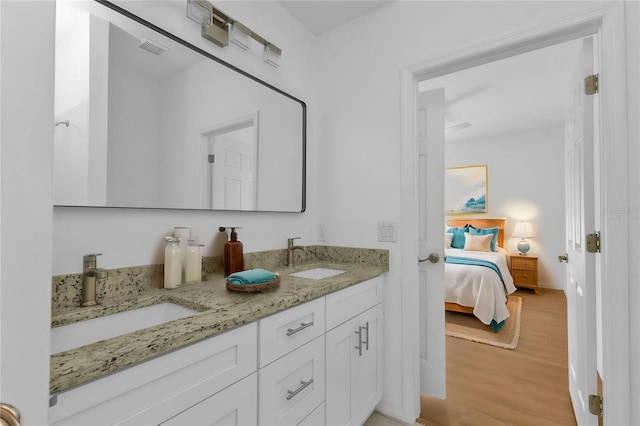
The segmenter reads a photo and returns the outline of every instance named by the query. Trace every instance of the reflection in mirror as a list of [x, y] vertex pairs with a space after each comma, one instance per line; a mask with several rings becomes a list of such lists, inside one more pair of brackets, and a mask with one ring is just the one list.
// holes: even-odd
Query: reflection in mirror
[[306, 107], [303, 102], [244, 73], [228, 66], [210, 55], [165, 32], [161, 33], [147, 26], [138, 18], [121, 14], [95, 1], [56, 0], [56, 43], [54, 157], [54, 205], [83, 206], [300, 212], [305, 210], [305, 155]]

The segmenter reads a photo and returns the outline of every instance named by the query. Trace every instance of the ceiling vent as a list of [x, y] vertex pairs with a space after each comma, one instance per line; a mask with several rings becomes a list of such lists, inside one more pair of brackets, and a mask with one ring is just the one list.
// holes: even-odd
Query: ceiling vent
[[169, 49], [152, 40], [145, 38], [140, 41], [139, 47], [151, 53], [156, 55], [160, 55]]

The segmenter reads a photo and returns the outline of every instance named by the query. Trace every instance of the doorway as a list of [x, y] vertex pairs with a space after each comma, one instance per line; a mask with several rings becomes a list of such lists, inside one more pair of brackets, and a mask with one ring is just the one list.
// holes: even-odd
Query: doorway
[[[470, 49], [464, 52], [403, 70], [402, 151], [402, 201], [405, 208], [402, 213], [402, 252], [403, 301], [408, 308], [403, 314], [403, 321], [417, 323], [419, 315], [417, 279], [416, 260], [421, 256], [416, 239], [417, 231], [417, 203], [415, 196], [417, 189], [417, 174], [415, 160], [416, 127], [415, 104], [418, 82], [528, 51], [597, 33], [601, 38], [601, 72], [610, 90], [600, 94], [603, 107], [602, 111], [600, 131], [603, 142], [602, 152], [603, 163], [599, 173], [606, 176], [607, 170], [616, 170], [619, 164], [626, 172], [608, 176], [602, 190], [603, 205], [627, 205], [623, 194], [614, 190], [616, 184], [626, 189], [627, 148], [626, 129], [626, 92], [624, 47], [624, 5], [613, 3], [596, 7], [580, 16], [573, 16], [557, 20], [531, 30], [505, 37], [489, 44]], [[609, 251], [603, 258], [602, 276], [604, 282], [624, 282], [615, 288], [603, 286], [603, 337], [606, 343], [603, 347], [604, 392], [610, 404], [605, 410], [605, 422], [628, 424], [629, 408], [628, 386], [629, 356], [629, 341], [628, 326], [620, 331], [616, 320], [628, 324], [628, 282], [626, 278], [628, 255], [622, 247], [626, 247], [628, 236], [623, 234], [621, 224], [612, 222], [615, 218], [604, 215], [602, 226], [614, 231], [601, 249]], [[419, 363], [416, 359], [407, 369], [414, 369], [413, 382], [406, 384], [408, 394], [419, 388], [417, 369]], [[404, 343], [415, 348], [416, 336], [410, 333]], [[418, 395], [414, 410], [418, 412]]]
[[[566, 305], [557, 303], [564, 298], [566, 267], [555, 258], [566, 250], [564, 237], [565, 115], [573, 93], [572, 76], [583, 41], [578, 39], [459, 71], [419, 83], [419, 97], [437, 88], [445, 91], [445, 136], [444, 161], [446, 169], [481, 164], [487, 167], [487, 213], [480, 215], [466, 215], [469, 219], [506, 218], [504, 257], [515, 252], [518, 239], [512, 237], [515, 224], [522, 219], [530, 222], [536, 232], [530, 254], [536, 255], [538, 267], [536, 284], [558, 289], [554, 292], [544, 292], [532, 298], [523, 290], [513, 295], [525, 300], [523, 317], [528, 321], [541, 312], [538, 299], [543, 299], [560, 311], [547, 314], [563, 321], [566, 336]], [[457, 368], [446, 367], [451, 375], [448, 381], [447, 402], [425, 398], [425, 407], [448, 412], [454, 417], [468, 418], [479, 414], [474, 408], [495, 421], [525, 421], [528, 412], [538, 412], [541, 420], [573, 419], [567, 377], [566, 337], [562, 340], [561, 330], [542, 325], [546, 322], [537, 320], [532, 329], [529, 323], [522, 326], [520, 334], [526, 343], [513, 351], [490, 348], [478, 343], [461, 343], [456, 339], [448, 339], [446, 360]], [[534, 364], [542, 371], [552, 370], [557, 374], [548, 376], [522, 374]], [[546, 350], [544, 338], [536, 327], [538, 323], [546, 331], [548, 339], [554, 341], [555, 351]], [[483, 389], [493, 396], [485, 401], [481, 394], [467, 399], [470, 389]], [[484, 367], [460, 380], [460, 371], [467, 371], [471, 365]], [[524, 403], [529, 408], [513, 418], [515, 407]], [[506, 374], [503, 368], [491, 369], [498, 364], [508, 365], [513, 374]], [[493, 387], [497, 388], [512, 389], [506, 393], [493, 394]], [[437, 423], [442, 422], [444, 417], [430, 417], [424, 419]], [[531, 357], [529, 362], [521, 362], [524, 357]], [[462, 411], [455, 404], [466, 406]]]

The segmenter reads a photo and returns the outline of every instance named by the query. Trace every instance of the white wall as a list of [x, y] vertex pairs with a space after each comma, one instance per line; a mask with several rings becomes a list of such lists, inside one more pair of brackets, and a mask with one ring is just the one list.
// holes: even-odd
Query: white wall
[[400, 250], [398, 244], [377, 242], [377, 222], [381, 220], [401, 221], [401, 172], [400, 168], [401, 96], [400, 77], [402, 68], [448, 56], [497, 37], [596, 6], [598, 2], [524, 2], [413, 2], [397, 1], [390, 4], [321, 36], [322, 75], [325, 89], [321, 97], [322, 125], [318, 138], [324, 144], [317, 167], [323, 180], [320, 222], [326, 222], [328, 244], [390, 248], [390, 271], [385, 282], [385, 393], [381, 411], [411, 422], [411, 395], [403, 395], [403, 372], [400, 329], [418, 325], [402, 323], [400, 314], [403, 309], [401, 295]]
[[565, 253], [564, 156], [564, 127], [558, 127], [534, 131], [499, 136], [491, 138], [468, 140], [446, 143], [445, 148], [445, 167], [456, 167], [470, 165], [488, 165], [488, 213], [477, 217], [503, 217], [507, 219], [505, 227], [505, 249], [514, 253], [519, 239], [511, 237], [516, 222], [520, 220], [530, 221], [536, 238], [528, 240], [531, 246], [531, 254], [539, 255], [539, 286], [564, 290], [565, 272], [564, 265], [557, 262], [557, 255]]
[[216, 2], [218, 7], [283, 49], [281, 68], [274, 68], [264, 63], [256, 45], [252, 51], [246, 52], [232, 46], [221, 49], [200, 37], [200, 26], [185, 17], [186, 1], [160, 2], [161, 7], [147, 8], [144, 1], [117, 1], [121, 6], [279, 88], [308, 103], [308, 147], [307, 212], [286, 214], [246, 212], [217, 212], [195, 211], [76, 208], [54, 207], [53, 275], [78, 272], [82, 269], [82, 254], [101, 251], [100, 266], [110, 268], [155, 263], [162, 263], [163, 236], [171, 232], [175, 226], [191, 226], [193, 235], [205, 244], [204, 255], [222, 255], [223, 237], [218, 231], [219, 226], [240, 226], [239, 239], [243, 241], [245, 252], [284, 248], [288, 237], [302, 236], [301, 244], [316, 244], [317, 215], [315, 165], [317, 120], [316, 93], [320, 91], [316, 39], [277, 2]]

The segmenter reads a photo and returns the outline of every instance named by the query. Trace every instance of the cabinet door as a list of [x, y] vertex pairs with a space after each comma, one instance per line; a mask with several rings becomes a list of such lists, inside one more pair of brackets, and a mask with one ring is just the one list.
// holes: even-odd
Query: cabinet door
[[326, 399], [326, 425], [362, 425], [382, 398], [383, 385], [382, 380], [382, 329], [383, 305], [379, 304], [332, 330], [326, 334], [326, 386], [327, 390]]
[[357, 348], [359, 341], [358, 335], [354, 332], [358, 330], [358, 316], [337, 327], [326, 334], [326, 421], [326, 425], [344, 425], [357, 424], [352, 417], [353, 394], [352, 387], [355, 377], [359, 353]]
[[172, 426], [170, 425], [181, 426], [187, 425], [194, 426], [219, 426], [248, 425], [257, 424], [257, 372], [253, 374], [188, 409], [166, 421], [160, 425]]
[[357, 357], [355, 380], [352, 388], [353, 398], [353, 417], [358, 423], [362, 423], [367, 419], [381, 399], [383, 390], [383, 372], [382, 368], [383, 354], [382, 334], [383, 330], [383, 305], [379, 304], [358, 316], [358, 324], [362, 331], [362, 355]]

